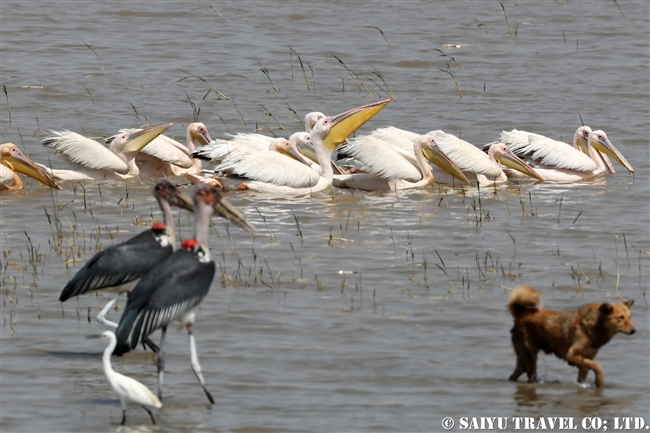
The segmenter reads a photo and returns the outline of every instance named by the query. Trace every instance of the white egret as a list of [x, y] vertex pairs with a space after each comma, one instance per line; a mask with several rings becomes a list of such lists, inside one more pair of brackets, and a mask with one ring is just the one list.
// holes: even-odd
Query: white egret
[[126, 421], [126, 410], [129, 405], [139, 405], [148, 413], [154, 425], [156, 424], [154, 416], [150, 408], [160, 409], [162, 405], [161, 401], [144, 385], [136, 380], [114, 371], [111, 362], [111, 355], [115, 347], [117, 342], [115, 334], [111, 331], [105, 331], [101, 334], [101, 338], [109, 340], [109, 344], [104, 351], [102, 360], [104, 372], [112, 390], [117, 396], [120, 401], [122, 409], [122, 419], [121, 424], [124, 425]]

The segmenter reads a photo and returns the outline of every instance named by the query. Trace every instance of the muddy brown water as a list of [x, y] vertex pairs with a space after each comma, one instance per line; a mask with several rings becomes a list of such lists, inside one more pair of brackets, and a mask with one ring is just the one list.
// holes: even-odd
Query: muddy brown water
[[[528, 183], [462, 191], [444, 187], [385, 194], [332, 190], [311, 197], [285, 198], [243, 193], [226, 194], [261, 231], [256, 239], [215, 219], [210, 241], [218, 274], [197, 315], [196, 332], [200, 361], [217, 404], [209, 406], [190, 369], [185, 330], [172, 328], [168, 334], [164, 405], [153, 428], [145, 411], [132, 407], [122, 428], [120, 406], [110, 392], [100, 367], [104, 341], [89, 338], [104, 330], [93, 318], [108, 297], [86, 296], [60, 304], [56, 299], [68, 279], [99, 249], [131, 237], [161, 216], [151, 195], [152, 179], [109, 182], [63, 183], [59, 193], [29, 182], [24, 190], [0, 194], [2, 267], [2, 431], [441, 431], [444, 417], [453, 417], [458, 431], [461, 417], [508, 417], [511, 431], [516, 417], [572, 417], [580, 431], [585, 419], [598, 418], [612, 427], [615, 417], [640, 417], [649, 422], [650, 375], [647, 302], [649, 234], [648, 82], [648, 3], [640, 2], [568, 2], [503, 2], [506, 14], [498, 2], [303, 3], [278, 1], [229, 3], [139, 2], [23, 2], [2, 3], [2, 141], [14, 141], [36, 161], [71, 169], [40, 143], [44, 131], [63, 128], [99, 138], [145, 122], [176, 122], [171, 134], [180, 138], [196, 113], [214, 138], [258, 128], [285, 137], [302, 126], [296, 117], [313, 110], [334, 114], [393, 93], [396, 98], [362, 130], [393, 124], [414, 131], [445, 130], [478, 145], [494, 140], [502, 129], [518, 128], [568, 140], [581, 122], [603, 130], [636, 169], [634, 178], [621, 167], [605, 181], [569, 185]], [[538, 368], [544, 384], [508, 383], [516, 361], [510, 343], [511, 318], [505, 312], [508, 289], [522, 282], [541, 289], [546, 307], [569, 308], [588, 302], [632, 298], [636, 335], [615, 337], [595, 358], [604, 367], [606, 386], [601, 392], [576, 386], [577, 370], [550, 356], [540, 356]], [[155, 357], [139, 349], [113, 361], [115, 368], [155, 389]], [[191, 216], [175, 211], [181, 238], [191, 233]]]

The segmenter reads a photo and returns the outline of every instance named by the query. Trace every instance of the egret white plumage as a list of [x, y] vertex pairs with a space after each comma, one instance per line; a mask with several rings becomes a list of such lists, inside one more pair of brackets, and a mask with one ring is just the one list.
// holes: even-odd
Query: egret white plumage
[[178, 319], [186, 326], [189, 338], [191, 366], [210, 403], [215, 403], [206, 386], [198, 359], [193, 332], [194, 318], [193, 310], [207, 296], [215, 271], [215, 263], [211, 260], [208, 245], [208, 234], [210, 217], [216, 214], [230, 220], [237, 225], [251, 233], [255, 233], [254, 227], [212, 187], [205, 185], [198, 185], [194, 197], [194, 211], [195, 215], [194, 238], [183, 241], [182, 247], [160, 264], [143, 278], [133, 290], [125, 308], [116, 332], [118, 343], [114, 351], [115, 355], [122, 355], [135, 347], [157, 329], [162, 330], [158, 356], [158, 396], [162, 401], [162, 388], [164, 365], [164, 345], [167, 326]]
[[[445, 166], [452, 167], [459, 178], [465, 178], [465, 182], [469, 183], [459, 168], [439, 149], [434, 138], [430, 136], [424, 135], [415, 138], [410, 153], [393, 146], [389, 143], [371, 136], [362, 136], [349, 140], [345, 147], [345, 152], [356, 160], [364, 167], [364, 171], [351, 174], [334, 176], [334, 185], [340, 187], [355, 188], [363, 190], [399, 190], [434, 185], [434, 174], [427, 160], [437, 164], [443, 161]], [[411, 159], [415, 160], [415, 165], [412, 164]]]
[[174, 222], [172, 214], [171, 206], [177, 206], [192, 211], [193, 207], [191, 200], [167, 180], [159, 180], [154, 187], [153, 193], [163, 213], [163, 222], [157, 222], [151, 228], [120, 244], [111, 246], [93, 256], [72, 278], [66, 285], [61, 293], [59, 301], [64, 302], [72, 297], [95, 291], [115, 293], [114, 297], [106, 304], [97, 317], [97, 321], [106, 326], [117, 328], [117, 324], [106, 319], [105, 316], [117, 301], [121, 293], [132, 291], [140, 279], [173, 253], [176, 247]]
[[120, 179], [139, 175], [139, 169], [135, 162], [135, 158], [139, 151], [173, 124], [169, 124], [154, 126], [134, 132], [125, 132], [113, 137], [109, 149], [93, 140], [71, 131], [53, 131], [53, 136], [42, 140], [43, 145], [56, 149], [57, 153], [66, 161], [76, 166], [75, 170], [67, 170], [51, 169], [47, 167], [42, 167], [55, 178], [63, 180], [82, 179]]
[[[575, 132], [572, 146], [568, 144], [539, 135], [517, 130], [503, 131], [499, 143], [505, 144], [518, 155], [528, 161], [547, 181], [568, 182], [589, 179], [612, 171], [602, 154], [610, 155], [633, 174], [633, 168], [608, 139], [606, 134], [601, 130], [592, 131], [588, 126], [581, 126]], [[587, 148], [588, 155], [578, 149]], [[492, 142], [484, 147], [492, 146]], [[509, 173], [511, 177], [517, 174]]]
[[29, 176], [54, 189], [62, 189], [54, 180], [43, 168], [23, 154], [17, 146], [13, 143], [8, 143], [0, 144], [0, 190], [17, 190], [23, 188], [23, 183], [17, 173], [20, 173]]
[[141, 406], [150, 416], [153, 424], [156, 424], [154, 416], [149, 408], [161, 409], [162, 405], [161, 401], [144, 385], [136, 380], [114, 371], [111, 362], [111, 356], [117, 342], [115, 334], [111, 331], [105, 331], [100, 335], [104, 339], [108, 339], [109, 343], [103, 353], [102, 361], [103, 365], [103, 370], [111, 388], [120, 401], [122, 409], [122, 419], [121, 424], [124, 425], [126, 421], [126, 410], [128, 406], [132, 404]]
[[252, 190], [262, 192], [289, 195], [295, 195], [316, 193], [332, 186], [333, 175], [331, 160], [332, 151], [350, 135], [386, 105], [392, 98], [384, 100], [358, 107], [333, 117], [324, 117], [318, 120], [311, 133], [312, 142], [321, 169], [320, 173], [298, 162], [287, 158], [270, 161], [252, 161], [242, 156], [236, 156], [216, 167], [214, 171], [232, 173], [232, 175], [217, 179], [226, 189]]

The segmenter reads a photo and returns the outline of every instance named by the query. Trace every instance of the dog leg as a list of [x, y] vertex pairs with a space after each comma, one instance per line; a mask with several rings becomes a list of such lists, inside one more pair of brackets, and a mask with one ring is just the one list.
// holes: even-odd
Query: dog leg
[[537, 356], [538, 352], [535, 350], [527, 353], [527, 361], [526, 370], [528, 377], [528, 383], [533, 383], [537, 382], [536, 370]]
[[602, 367], [596, 362], [581, 355], [577, 354], [566, 358], [569, 364], [577, 366], [580, 369], [579, 374], [579, 380], [582, 375], [583, 370], [587, 372], [584, 375], [583, 381], [586, 376], [589, 370], [593, 370], [596, 376], [595, 384], [597, 388], [601, 388], [604, 384], [604, 377]]
[[589, 370], [590, 369], [584, 368], [580, 368], [579, 366], [579, 371], [577, 381], [579, 383], [584, 383], [588, 374]]
[[517, 361], [517, 365], [514, 371], [511, 375], [508, 380], [516, 382], [521, 375], [524, 371], [524, 369], [519, 360], [519, 358]]
[[524, 340], [523, 336], [521, 332], [515, 328], [511, 329], [512, 339], [512, 344], [516, 355], [517, 361], [516, 367], [512, 374], [510, 375], [509, 380], [512, 381], [517, 381], [520, 376], [526, 371], [527, 371], [526, 364], [527, 355], [525, 347]]

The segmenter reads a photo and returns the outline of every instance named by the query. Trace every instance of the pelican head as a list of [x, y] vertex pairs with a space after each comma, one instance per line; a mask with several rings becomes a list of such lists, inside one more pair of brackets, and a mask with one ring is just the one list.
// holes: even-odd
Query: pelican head
[[446, 172], [469, 185], [470, 182], [460, 168], [442, 151], [433, 137], [429, 135], [423, 135], [416, 138], [415, 143], [416, 146], [420, 145], [420, 150], [426, 159], [442, 169]]
[[311, 137], [309, 133], [305, 132], [294, 132], [289, 138], [289, 142], [293, 145], [297, 146], [301, 146], [310, 145], [311, 143]]
[[[311, 166], [312, 162], [306, 159], [298, 150], [295, 143], [283, 138], [274, 138], [269, 145], [269, 150], [277, 152], [300, 162], [308, 166]], [[310, 135], [306, 133], [301, 133], [308, 136]]]
[[613, 158], [626, 168], [629, 172], [634, 173], [634, 170], [627, 160], [620, 153], [608, 139], [604, 131], [600, 130], [595, 130], [590, 133], [588, 137], [588, 141], [591, 146], [595, 149], [612, 157]]
[[165, 179], [161, 179], [155, 184], [153, 193], [158, 201], [163, 200], [167, 201], [170, 205], [180, 207], [193, 212], [194, 209], [192, 199], [177, 189], [172, 183]]
[[589, 152], [588, 139], [589, 135], [593, 130], [588, 126], [580, 126], [576, 131], [574, 135], [574, 147], [578, 148], [582, 152], [589, 156]]
[[192, 141], [201, 145], [202, 146], [206, 145], [212, 141], [212, 140], [205, 125], [200, 122], [196, 122], [188, 125], [188, 130], [191, 137]]
[[536, 178], [540, 181], [544, 181], [544, 178], [535, 171], [532, 167], [516, 156], [508, 146], [502, 143], [497, 143], [490, 146], [488, 155], [490, 155], [500, 164], [504, 166], [518, 171], [530, 177]]
[[325, 117], [327, 117], [321, 112], [311, 112], [307, 114], [306, 114], [304, 118], [305, 131], [308, 133], [311, 132], [317, 121]]
[[62, 188], [56, 184], [52, 177], [48, 174], [36, 163], [24, 155], [14, 143], [5, 143], [0, 146], [0, 151], [2, 160], [2, 164], [8, 167], [15, 172], [21, 173], [31, 177], [52, 188], [61, 190]]
[[[383, 108], [394, 98], [388, 98], [383, 100], [361, 106], [329, 118], [330, 119], [327, 125], [322, 125], [328, 127], [328, 130], [323, 137], [323, 141], [325, 146], [332, 151], [340, 144]], [[313, 129], [315, 130], [318, 125], [318, 122]], [[312, 130], [312, 135], [315, 133]]]
[[123, 132], [110, 138], [110, 149], [117, 154], [131, 152], [138, 152], [158, 136], [166, 131], [169, 127], [173, 126], [173, 122], [168, 124], [156, 125], [133, 132]]

